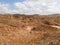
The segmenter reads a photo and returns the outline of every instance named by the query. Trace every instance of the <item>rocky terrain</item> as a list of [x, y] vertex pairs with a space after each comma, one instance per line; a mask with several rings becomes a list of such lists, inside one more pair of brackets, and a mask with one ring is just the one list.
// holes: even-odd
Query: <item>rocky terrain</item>
[[41, 16], [43, 15], [36, 15], [38, 14], [33, 15], [29, 15], [19, 14], [3, 14], [5, 15], [1, 14], [0, 15], [0, 45], [60, 45], [60, 15], [58, 14], [45, 15]]

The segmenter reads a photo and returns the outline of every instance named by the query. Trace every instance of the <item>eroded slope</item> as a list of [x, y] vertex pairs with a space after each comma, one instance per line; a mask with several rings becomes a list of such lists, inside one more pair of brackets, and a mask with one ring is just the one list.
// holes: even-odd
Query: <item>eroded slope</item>
[[20, 15], [14, 14], [16, 15], [0, 15], [0, 45], [60, 45], [60, 29], [52, 27], [51, 26], [51, 25], [60, 26], [60, 16], [51, 16], [53, 15], [49, 16], [43, 16], [35, 15], [29, 16], [31, 15], [27, 16], [29, 15]]

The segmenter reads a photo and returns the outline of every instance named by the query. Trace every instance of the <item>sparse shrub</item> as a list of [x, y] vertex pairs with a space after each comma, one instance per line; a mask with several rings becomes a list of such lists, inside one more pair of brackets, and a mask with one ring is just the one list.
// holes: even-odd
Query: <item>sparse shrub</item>
[[48, 21], [44, 21], [44, 24], [50, 25], [50, 22]]
[[49, 45], [56, 45], [52, 42], [50, 42]]
[[21, 16], [19, 14], [16, 14], [12, 16], [17, 19], [18, 18]]
[[32, 30], [36, 30], [36, 27], [33, 27]]

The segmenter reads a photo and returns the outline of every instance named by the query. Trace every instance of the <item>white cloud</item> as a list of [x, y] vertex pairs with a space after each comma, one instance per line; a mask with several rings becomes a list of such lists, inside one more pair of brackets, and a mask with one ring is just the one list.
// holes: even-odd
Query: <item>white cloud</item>
[[[58, 0], [26, 0], [22, 2], [16, 2], [13, 4], [15, 8], [13, 10], [9, 9], [9, 5], [7, 4], [0, 4], [0, 13], [13, 13], [26, 14], [49, 14], [56, 13], [60, 13], [60, 5], [57, 4], [60, 3], [60, 1]], [[2, 7], [3, 7], [3, 8], [2, 9]]]
[[0, 13], [9, 13], [8, 4], [0, 4]]
[[32, 0], [34, 1], [30, 0], [27, 0], [23, 2], [18, 2], [14, 4], [16, 8], [21, 12], [19, 13], [32, 14], [36, 14], [34, 13], [39, 14], [47, 14], [56, 13], [60, 13], [59, 9], [60, 11], [60, 7], [56, 7], [58, 6], [56, 5], [58, 2], [58, 0]]
[[0, 14], [7, 14], [8, 12], [8, 14], [12, 13], [13, 14], [19, 12], [14, 9], [12, 11], [10, 8], [10, 4], [1, 4], [0, 2]]

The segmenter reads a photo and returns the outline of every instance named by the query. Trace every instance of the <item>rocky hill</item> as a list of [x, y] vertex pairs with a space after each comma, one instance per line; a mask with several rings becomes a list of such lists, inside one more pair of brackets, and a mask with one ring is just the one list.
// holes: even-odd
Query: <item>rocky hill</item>
[[59, 14], [45, 15], [41, 16], [43, 15], [36, 15], [38, 14], [33, 15], [29, 15], [17, 14], [8, 14], [2, 15], [4, 14], [0, 14], [0, 45], [60, 45], [60, 15]]

